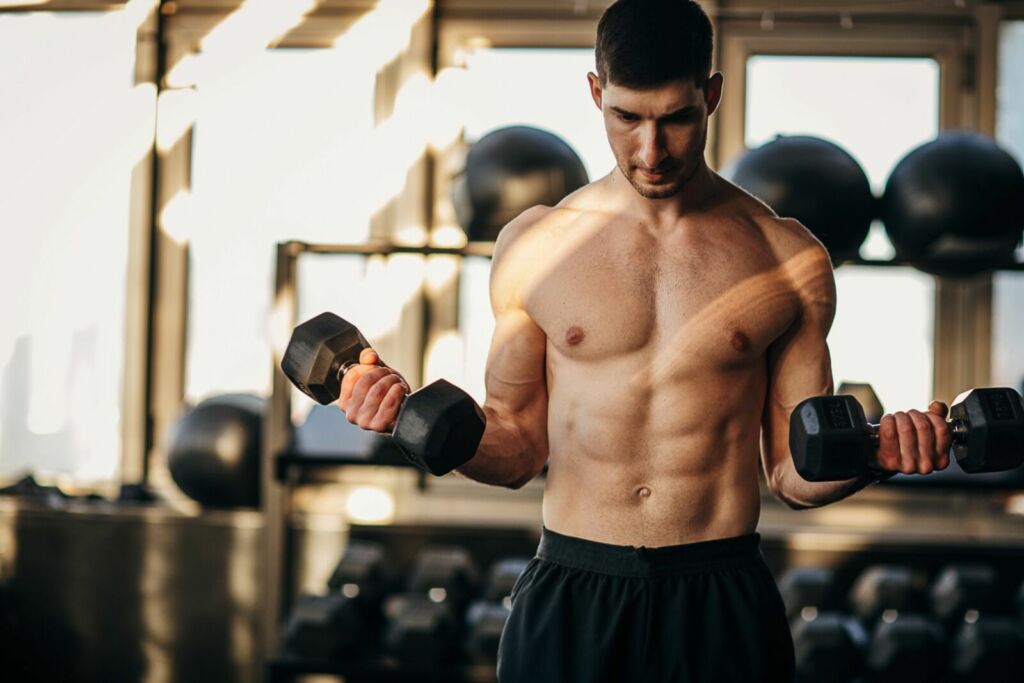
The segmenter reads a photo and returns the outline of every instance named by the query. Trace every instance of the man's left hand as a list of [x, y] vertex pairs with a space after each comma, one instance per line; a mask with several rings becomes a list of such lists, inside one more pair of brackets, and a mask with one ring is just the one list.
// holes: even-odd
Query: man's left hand
[[879, 427], [879, 447], [876, 454], [877, 467], [883, 470], [908, 474], [926, 474], [945, 469], [949, 465], [952, 436], [945, 418], [948, 413], [948, 405], [934, 400], [925, 412], [914, 410], [883, 415]]

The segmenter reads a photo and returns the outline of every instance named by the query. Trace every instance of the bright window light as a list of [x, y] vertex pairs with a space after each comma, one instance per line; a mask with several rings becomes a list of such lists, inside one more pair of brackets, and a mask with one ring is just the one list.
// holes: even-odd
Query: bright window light
[[38, 476], [60, 476], [82, 484], [116, 479], [121, 452], [120, 420], [129, 205], [132, 167], [141, 159], [152, 139], [153, 88], [133, 85], [136, 27], [119, 13], [0, 14], [0, 92], [6, 105], [0, 108], [0, 220], [4, 233], [4, 262], [0, 270], [0, 307], [4, 319], [0, 329], [0, 477], [32, 471]]
[[[1021, 352], [1024, 327], [1024, 272], [1002, 272], [996, 274], [993, 281], [992, 372], [992, 385], [1007, 386], [1024, 392], [1024, 356]], [[997, 90], [997, 139], [1000, 144], [1017, 158], [1018, 163], [1024, 165], [1024, 21], [1008, 21], [1003, 23], [999, 44], [1000, 48], [998, 70], [999, 78]], [[1018, 250], [1017, 259], [1024, 261], [1024, 247]]]

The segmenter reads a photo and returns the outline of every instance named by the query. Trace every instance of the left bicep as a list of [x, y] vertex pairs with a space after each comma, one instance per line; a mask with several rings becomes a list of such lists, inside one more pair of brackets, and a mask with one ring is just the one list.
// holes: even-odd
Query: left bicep
[[830, 260], [823, 248], [816, 244], [795, 255], [787, 266], [800, 302], [800, 312], [788, 330], [770, 346], [767, 352], [767, 383], [762, 424], [762, 454], [764, 470], [770, 484], [774, 483], [775, 468], [791, 459], [788, 441], [790, 416], [797, 403], [811, 396], [832, 394], [833, 390], [830, 355], [826, 340], [835, 312], [835, 285]]

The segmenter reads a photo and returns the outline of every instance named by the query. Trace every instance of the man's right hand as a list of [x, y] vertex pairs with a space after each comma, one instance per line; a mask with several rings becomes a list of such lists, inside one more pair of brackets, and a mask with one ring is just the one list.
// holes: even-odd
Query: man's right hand
[[364, 429], [384, 433], [388, 433], [392, 431], [404, 398], [411, 390], [402, 376], [396, 371], [386, 366], [372, 348], [366, 348], [361, 351], [358, 365], [351, 366], [346, 372], [341, 383], [341, 390], [337, 405], [345, 414], [349, 422]]

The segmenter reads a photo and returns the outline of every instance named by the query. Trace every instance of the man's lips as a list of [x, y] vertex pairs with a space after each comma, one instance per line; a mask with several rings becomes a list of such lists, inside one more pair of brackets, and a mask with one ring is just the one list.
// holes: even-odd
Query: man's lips
[[663, 179], [668, 176], [670, 169], [665, 169], [658, 171], [651, 171], [641, 168], [637, 168], [637, 170], [644, 179], [651, 181], [657, 181]]

